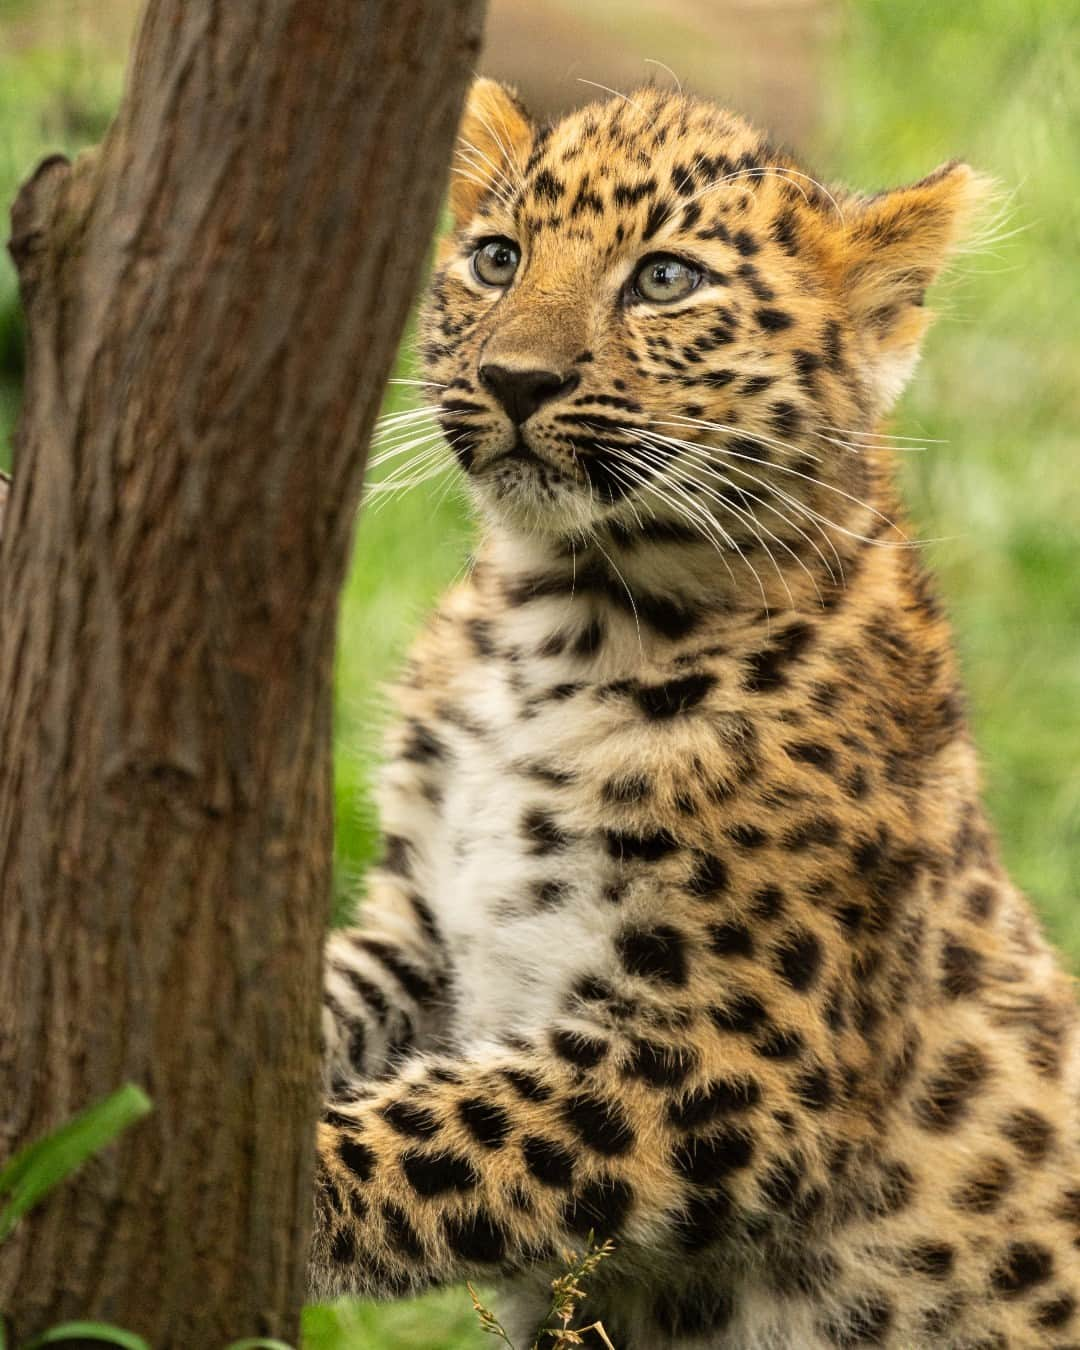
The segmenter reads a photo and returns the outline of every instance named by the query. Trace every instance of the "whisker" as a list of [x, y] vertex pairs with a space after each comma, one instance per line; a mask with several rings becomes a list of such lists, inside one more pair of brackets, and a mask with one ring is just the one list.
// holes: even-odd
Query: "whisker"
[[[727, 476], [720, 473], [709, 463], [697, 463], [693, 466], [699, 471], [716, 478], [725, 485], [736, 488], [764, 509], [775, 515], [798, 534], [815, 553], [825, 568], [830, 580], [836, 585], [837, 577], [832, 565], [813, 539], [800, 525], [758, 494], [733, 483]], [[788, 546], [785, 541], [773, 534], [763, 523], [759, 522], [766, 531], [780, 546], [785, 548], [807, 573], [820, 597], [820, 590], [815, 579], [798, 556]], [[779, 493], [772, 485], [744, 471], [735, 470], [767, 490], [787, 498], [788, 494]], [[843, 574], [842, 562], [832, 542], [816, 522], [815, 526], [832, 549], [842, 578]], [[796, 498], [788, 498], [789, 505], [799, 508]], [[700, 483], [706, 490], [711, 491], [706, 484]]]
[[871, 437], [876, 440], [885, 441], [916, 442], [920, 444], [949, 444], [948, 439], [923, 436], [916, 436], [896, 435], [879, 431], [872, 432], [864, 430], [848, 429], [825, 425], [824, 430], [846, 436]]
[[429, 433], [424, 437], [410, 440], [402, 444], [383, 451], [367, 461], [369, 468], [376, 468], [386, 463], [423, 447], [428, 446], [443, 439], [441, 429]]
[[[734, 464], [726, 465], [728, 470], [774, 494], [799, 515], [803, 516], [813, 525], [833, 554], [840, 577], [844, 576], [842, 559], [831, 537], [804, 503], [777, 484], [769, 482], [755, 474]], [[719, 471], [708, 456], [707, 448], [695, 443], [675, 442], [654, 432], [647, 432], [649, 436], [680, 447], [685, 452], [693, 455], [699, 468], [704, 472], [719, 476]], [[792, 520], [791, 525], [798, 527]]]
[[[754, 517], [752, 513], [723, 498], [720, 494], [703, 482], [688, 475], [681, 471], [689, 482], [693, 482], [707, 495], [716, 501], [721, 510], [725, 510], [739, 519], [743, 520], [766, 553], [788, 597], [790, 606], [795, 607], [794, 600], [787, 579], [761, 534], [762, 529], [776, 543], [785, 549], [806, 572], [821, 599], [820, 589], [809, 570], [788, 545]], [[727, 480], [725, 486], [736, 487]]]
[[[773, 463], [723, 447], [710, 445], [700, 442], [680, 442], [675, 438], [670, 438], [676, 443], [688, 447], [696, 445], [729, 458], [754, 463], [776, 472], [793, 476], [816, 485], [825, 490], [841, 497], [862, 509], [867, 510], [900, 535], [905, 544], [911, 546], [912, 541], [908, 541], [900, 527], [871, 504], [836, 486], [786, 465]], [[853, 532], [835, 522], [821, 516], [830, 526], [865, 542], [885, 545], [897, 542], [871, 539]], [[760, 438], [744, 429], [738, 429], [740, 436], [753, 441]], [[807, 505], [808, 512], [813, 510]]]
[[[477, 114], [481, 123], [492, 137], [500, 151], [506, 164], [516, 177], [518, 186], [524, 190], [525, 182], [521, 167], [508, 144], [499, 134], [484, 114]], [[504, 119], [500, 113], [503, 129], [509, 141], [510, 135]]]
[[644, 63], [656, 66], [667, 72], [676, 84], [679, 94], [683, 94], [683, 87], [681, 81], [672, 68], [665, 63], [656, 59], [650, 58], [643, 58]]
[[648, 113], [634, 100], [624, 93], [592, 80], [578, 77], [578, 82], [594, 87], [622, 100], [634, 108], [648, 121], [651, 127], [656, 119], [649, 117]]
[[710, 422], [699, 419], [686, 417], [680, 414], [672, 414], [673, 421], [649, 418], [650, 423], [654, 425], [682, 427], [686, 425], [699, 426], [705, 429], [714, 430], [737, 437], [744, 437], [755, 440], [759, 443], [776, 447], [790, 454], [804, 456], [820, 463], [822, 459], [805, 450], [805, 448], [762, 433], [721, 423]]
[[640, 655], [644, 661], [644, 649], [637, 606], [631, 590], [623, 575], [601, 543], [595, 530], [590, 532], [592, 537], [591, 541], [605, 558], [625, 590], [630, 603], [634, 619]]
[[[622, 456], [622, 475], [618, 473], [618, 465], [611, 465], [612, 470], [625, 481], [636, 484], [644, 491], [653, 493], [668, 506], [677, 519], [683, 520], [710, 545], [715, 549], [734, 585], [735, 578], [724, 552], [725, 547], [737, 553], [755, 576], [764, 602], [764, 591], [755, 571], [732, 536], [697, 502], [684, 492], [685, 505], [674, 499], [657, 486], [656, 476], [649, 477], [640, 473], [631, 454], [611, 445], [610, 449], [618, 457]], [[642, 504], [652, 511], [648, 502], [643, 499]], [[722, 539], [716, 538], [718, 531]], [[658, 518], [653, 510], [654, 518]]]

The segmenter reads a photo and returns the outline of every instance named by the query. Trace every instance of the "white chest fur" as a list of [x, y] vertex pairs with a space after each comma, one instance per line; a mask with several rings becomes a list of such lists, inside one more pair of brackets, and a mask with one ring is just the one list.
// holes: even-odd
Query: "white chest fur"
[[431, 902], [451, 950], [456, 988], [456, 1040], [468, 1043], [508, 1034], [530, 1035], [549, 1023], [578, 974], [603, 968], [620, 915], [606, 897], [613, 867], [599, 836], [584, 831], [574, 788], [544, 780], [542, 769], [572, 762], [572, 743], [580, 738], [582, 714], [567, 706], [533, 716], [522, 716], [522, 700], [506, 687], [504, 674], [490, 669], [478, 683], [470, 702], [483, 712], [484, 735], [459, 730], [451, 732], [452, 770], [448, 776], [440, 824], [429, 841], [431, 874], [440, 879]]

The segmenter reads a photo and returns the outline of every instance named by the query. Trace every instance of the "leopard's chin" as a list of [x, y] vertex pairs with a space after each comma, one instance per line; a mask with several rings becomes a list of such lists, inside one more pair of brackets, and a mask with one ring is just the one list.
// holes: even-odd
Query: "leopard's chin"
[[498, 522], [515, 529], [557, 535], [586, 532], [598, 522], [599, 513], [587, 483], [549, 461], [522, 443], [520, 450], [516, 446], [470, 477], [472, 488], [486, 514]]

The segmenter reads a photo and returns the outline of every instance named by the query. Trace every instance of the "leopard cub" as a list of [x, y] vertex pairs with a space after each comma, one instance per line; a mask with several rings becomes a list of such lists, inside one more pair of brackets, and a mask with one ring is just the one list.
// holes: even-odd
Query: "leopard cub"
[[989, 186], [962, 163], [947, 164], [916, 184], [872, 196], [823, 187], [738, 118], [708, 103], [651, 89], [537, 127], [505, 88], [480, 80], [470, 96], [451, 184], [454, 233], [442, 243], [421, 329], [428, 404], [476, 500], [483, 536], [472, 571], [429, 621], [404, 674], [380, 792], [384, 848], [357, 928], [334, 935], [327, 949], [324, 1022], [330, 1095], [321, 1128], [312, 1281], [317, 1292], [394, 1296], [467, 1277], [497, 1283], [515, 1343], [531, 1345], [564, 1250], [591, 1232], [616, 1244], [591, 1281], [580, 1325], [601, 1321], [617, 1350], [840, 1350], [861, 1346], [974, 1350], [1080, 1346], [1080, 1182], [1076, 1016], [1070, 984], [1002, 866], [985, 816], [946, 623], [900, 522], [885, 418], [913, 368], [928, 319], [923, 296], [970, 226]]

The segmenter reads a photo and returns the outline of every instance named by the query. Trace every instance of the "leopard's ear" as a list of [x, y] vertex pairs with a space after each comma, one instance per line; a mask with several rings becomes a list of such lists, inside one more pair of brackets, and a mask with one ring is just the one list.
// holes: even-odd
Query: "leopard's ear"
[[510, 195], [515, 191], [518, 179], [527, 160], [535, 134], [535, 126], [511, 89], [493, 80], [482, 78], [475, 81], [470, 91], [459, 130], [451, 172], [449, 202], [455, 229], [461, 229], [472, 218], [484, 197], [491, 193]]
[[972, 223], [994, 193], [994, 183], [961, 162], [950, 162], [917, 183], [864, 199], [850, 198], [845, 202], [838, 261], [841, 290], [856, 328], [860, 330], [869, 363], [868, 382], [880, 414], [892, 407], [914, 369], [931, 314], [924, 308], [924, 294], [971, 231]]

